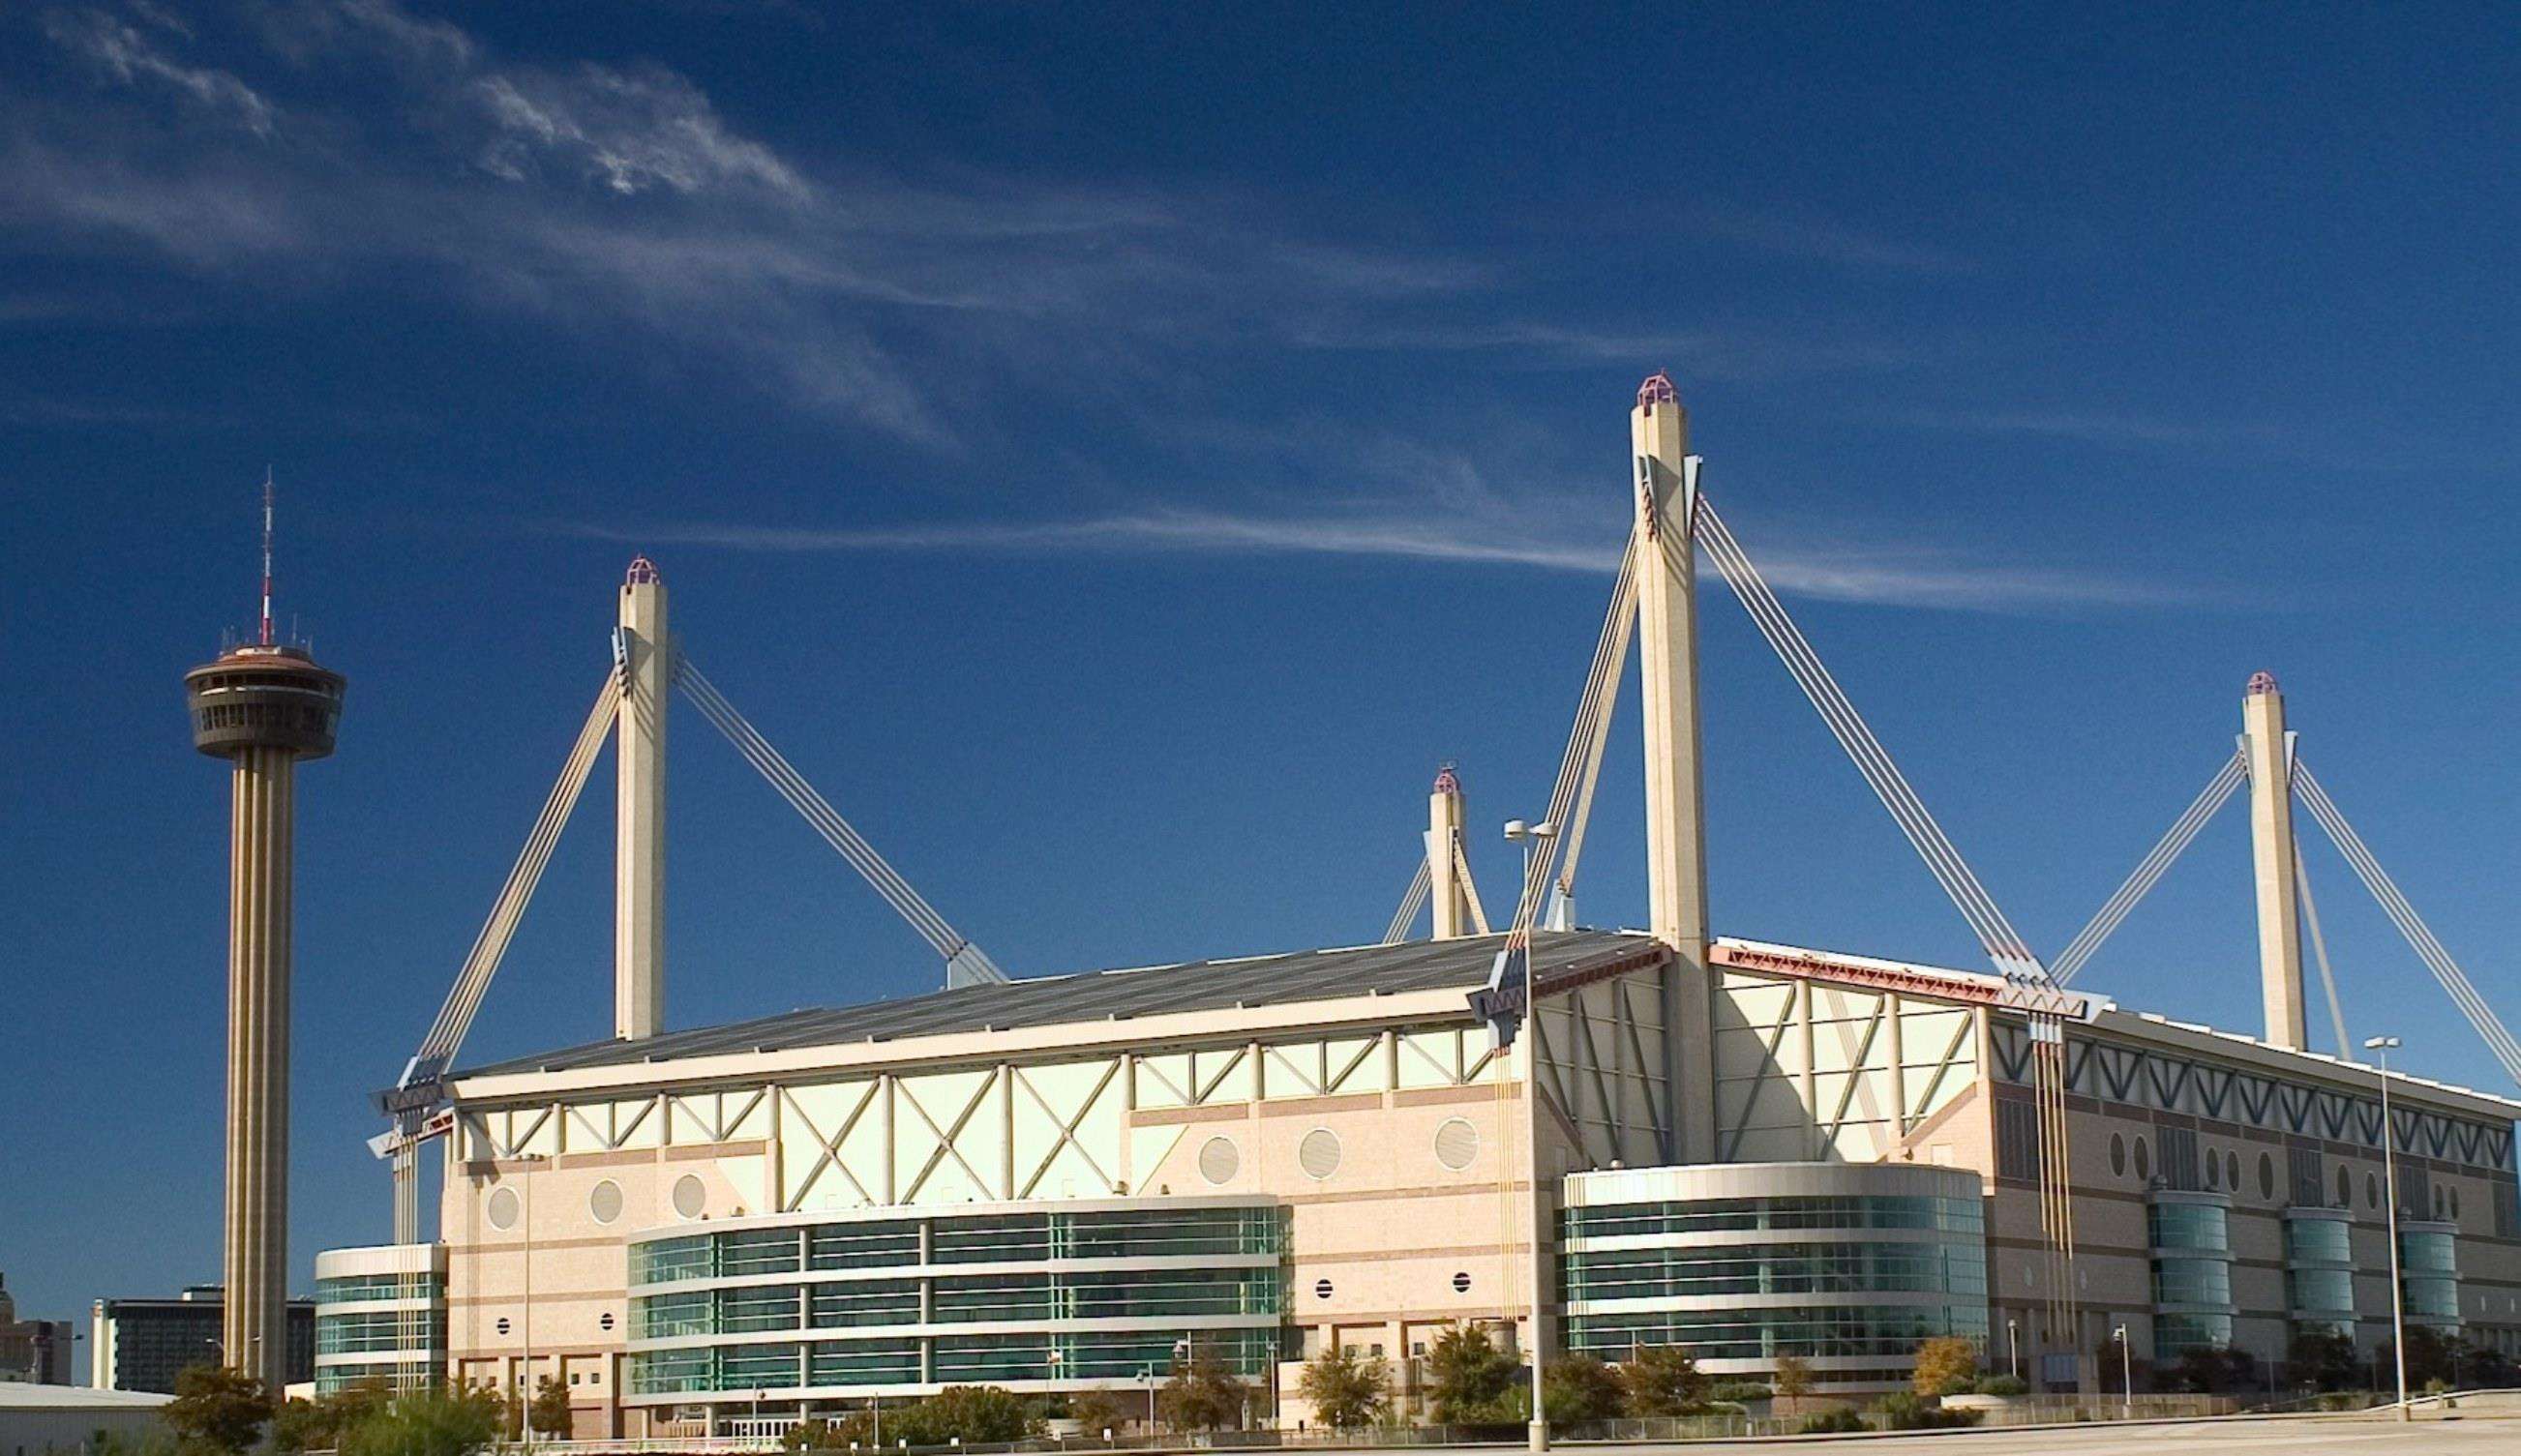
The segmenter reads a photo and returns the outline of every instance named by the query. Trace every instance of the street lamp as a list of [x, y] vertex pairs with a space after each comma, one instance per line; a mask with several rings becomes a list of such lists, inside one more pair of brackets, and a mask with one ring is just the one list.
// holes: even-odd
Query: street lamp
[[2009, 1369], [2013, 1379], [2020, 1380], [2018, 1326], [2018, 1320], [2009, 1316], [2006, 1321], [2009, 1351]]
[[2132, 1418], [2131, 1357], [2130, 1347], [2128, 1329], [2124, 1322], [2113, 1327], [2113, 1337], [2119, 1344], [2122, 1354], [2123, 1415], [2129, 1419]]
[[1528, 887], [1531, 882], [1533, 859], [1536, 849], [1542, 847], [1560, 832], [1555, 824], [1546, 820], [1530, 824], [1520, 819], [1507, 820], [1503, 828], [1504, 836], [1508, 841], [1520, 843], [1523, 849], [1523, 884]]
[[2394, 1353], [2396, 1358], [2399, 1413], [2403, 1422], [2412, 1420], [2407, 1389], [2405, 1312], [2399, 1228], [2399, 1197], [2395, 1166], [2395, 1136], [2390, 1106], [2390, 1082], [2387, 1057], [2402, 1044], [2397, 1036], [2376, 1036], [2365, 1039], [2363, 1047], [2378, 1054], [2384, 1159], [2393, 1314]]

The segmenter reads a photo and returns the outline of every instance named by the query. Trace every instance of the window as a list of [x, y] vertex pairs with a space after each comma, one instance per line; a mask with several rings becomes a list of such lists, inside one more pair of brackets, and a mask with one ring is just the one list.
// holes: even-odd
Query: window
[[2031, 1102], [2008, 1099], [1998, 1102], [1996, 1110], [1996, 1151], [1997, 1172], [2000, 1177], [2021, 1180], [2037, 1178], [2039, 1135], [2037, 1108]]
[[2110, 1165], [2114, 1175], [2124, 1176], [2127, 1170], [2128, 1152], [2124, 1136], [2114, 1131], [2110, 1141]]
[[2367, 1207], [2378, 1208], [2380, 1205], [2380, 1181], [2377, 1174], [2366, 1172], [2366, 1190]]
[[2147, 1142], [2140, 1136], [2133, 1141], [2133, 1161], [2138, 1181], [2149, 1181], [2151, 1176], [2151, 1164]]
[[2327, 1202], [2323, 1185], [2321, 1158], [2315, 1148], [2288, 1147], [2287, 1174], [2292, 1204], [2302, 1206], [2314, 1207], [2325, 1206]]
[[2261, 1152], [2257, 1170], [2261, 1199], [2273, 1200], [2275, 1189], [2274, 1172], [2271, 1155], [2266, 1152]]
[[2212, 1204], [2157, 1203], [2148, 1207], [2149, 1244], [2158, 1249], [2223, 1253], [2229, 1252], [2228, 1218], [2225, 1208]]
[[2292, 1218], [2286, 1225], [2287, 1258], [2291, 1263], [2324, 1263], [2349, 1264], [2353, 1263], [2350, 1225], [2344, 1218]]
[[2230, 1345], [2232, 1319], [2228, 1314], [2194, 1313], [2158, 1314], [2155, 1321], [2154, 1354], [2157, 1361], [2176, 1358], [2191, 1348], [2223, 1348]]
[[2155, 1303], [2168, 1305], [2181, 1304], [2228, 1305], [2232, 1303], [2229, 1261], [2222, 1258], [2161, 1258], [2153, 1261], [2152, 1269]]
[[2192, 1192], [2201, 1187], [2198, 1146], [2195, 1132], [2190, 1128], [2159, 1127], [2157, 1131], [2159, 1170], [2169, 1188]]
[[2344, 1269], [2296, 1269], [2286, 1275], [2288, 1305], [2292, 1311], [2306, 1315], [2339, 1313], [2351, 1316], [2355, 1310], [2352, 1270]]
[[2240, 1163], [2237, 1152], [2229, 1150], [2224, 1153], [2226, 1186], [2236, 1194], [2240, 1191], [2241, 1185]]

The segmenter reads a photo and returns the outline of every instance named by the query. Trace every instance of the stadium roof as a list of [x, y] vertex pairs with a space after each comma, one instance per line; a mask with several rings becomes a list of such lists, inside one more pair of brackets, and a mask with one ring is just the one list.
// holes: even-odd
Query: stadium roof
[[[1486, 982], [1502, 935], [1290, 953], [1021, 979], [840, 1008], [802, 1010], [744, 1022], [631, 1040], [608, 1040], [460, 1070], [462, 1078], [637, 1065], [710, 1056], [1128, 1019], [1163, 1014], [1271, 1006], [1370, 995], [1475, 987]], [[1642, 933], [1580, 931], [1533, 934], [1533, 968], [1536, 975], [1589, 969], [1655, 950], [1658, 942]]]

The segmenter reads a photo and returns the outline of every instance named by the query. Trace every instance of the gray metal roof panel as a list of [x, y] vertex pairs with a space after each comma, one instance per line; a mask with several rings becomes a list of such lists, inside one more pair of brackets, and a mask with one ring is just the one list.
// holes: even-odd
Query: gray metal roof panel
[[[1371, 994], [1390, 994], [1484, 984], [1501, 935], [1302, 952], [1014, 980], [845, 1007], [805, 1010], [633, 1040], [607, 1040], [463, 1069], [456, 1078], [678, 1061], [716, 1055], [1137, 1018], [1163, 1014], [1283, 1005]], [[1596, 965], [1651, 947], [1652, 937], [1631, 932], [1535, 933], [1534, 969], [1542, 974]]]

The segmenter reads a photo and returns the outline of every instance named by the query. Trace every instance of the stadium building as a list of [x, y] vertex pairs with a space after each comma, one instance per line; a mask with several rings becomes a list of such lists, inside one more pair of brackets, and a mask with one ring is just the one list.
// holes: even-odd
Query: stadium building
[[[2367, 1353], [2390, 1337], [2395, 1262], [2409, 1320], [2521, 1352], [2521, 1243], [2511, 1100], [2392, 1072], [2355, 1064], [2306, 1050], [2294, 904], [2260, 876], [2268, 1035], [2256, 1038], [2133, 1013], [2063, 984], [1996, 938], [1991, 974], [1709, 935], [1699, 800], [1691, 528], [1705, 521], [1677, 400], [1658, 376], [1631, 417], [1640, 490], [1628, 591], [1644, 676], [1650, 924], [1639, 932], [1535, 928], [1536, 877], [1512, 931], [1488, 933], [1458, 846], [1465, 817], [1449, 772], [1433, 795], [1426, 870], [1434, 936], [1367, 946], [1009, 981], [988, 973], [928, 996], [662, 1031], [662, 713], [624, 711], [617, 1038], [427, 1078], [446, 1160], [435, 1242], [327, 1254], [317, 1344], [330, 1381], [355, 1339], [363, 1362], [497, 1388], [568, 1388], [581, 1437], [761, 1433], [814, 1412], [979, 1382], [1025, 1391], [1153, 1388], [1186, 1348], [1213, 1350], [1295, 1424], [1300, 1362], [1334, 1345], [1389, 1359], [1405, 1408], [1417, 1400], [1427, 1346], [1450, 1326], [1486, 1325], [1510, 1346], [1624, 1358], [1641, 1346], [1685, 1345], [1713, 1373], [1759, 1377], [1798, 1355], [1825, 1388], [1857, 1392], [1902, 1384], [1922, 1339], [1957, 1334], [2044, 1388], [2088, 1388], [2119, 1329], [2137, 1363], [2225, 1346], [2274, 1362], [2301, 1329], [2344, 1330]], [[2282, 757], [2247, 764], [2261, 850], [2292, 856]], [[624, 587], [624, 638], [669, 643], [653, 568]], [[624, 697], [661, 697], [674, 669], [628, 641]], [[2282, 736], [2280, 704], [2250, 704], [2246, 751]], [[342, 1280], [373, 1277], [397, 1317], [356, 1306]], [[2385, 1120], [2401, 1206], [2386, 1207]]]

